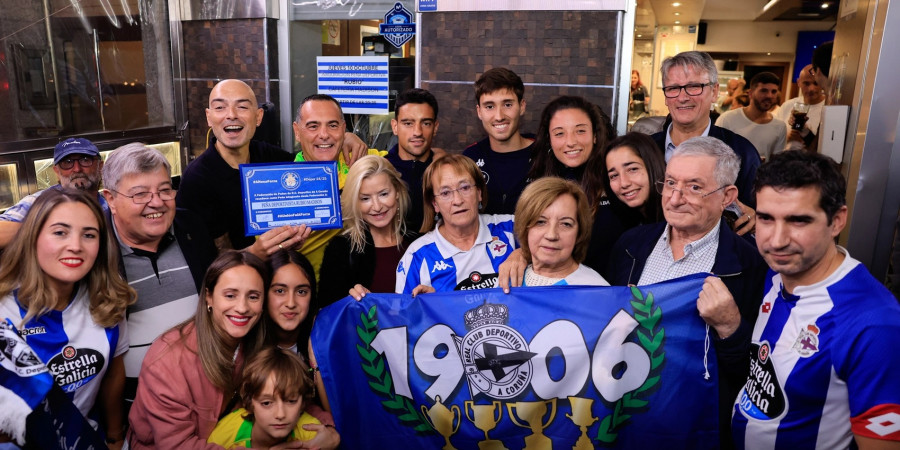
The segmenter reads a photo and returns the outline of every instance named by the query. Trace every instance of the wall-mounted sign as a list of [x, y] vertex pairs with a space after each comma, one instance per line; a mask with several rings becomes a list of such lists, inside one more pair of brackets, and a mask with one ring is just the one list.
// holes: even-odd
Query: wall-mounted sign
[[318, 93], [331, 95], [340, 103], [344, 113], [349, 114], [387, 114], [389, 98], [388, 56], [335, 57], [321, 56], [317, 58], [317, 67]]
[[388, 42], [399, 48], [413, 38], [416, 27], [412, 20], [412, 14], [399, 1], [384, 15], [384, 23], [380, 25], [380, 32]]
[[422, 12], [433, 11], [437, 11], [437, 0], [418, 0], [418, 11]]

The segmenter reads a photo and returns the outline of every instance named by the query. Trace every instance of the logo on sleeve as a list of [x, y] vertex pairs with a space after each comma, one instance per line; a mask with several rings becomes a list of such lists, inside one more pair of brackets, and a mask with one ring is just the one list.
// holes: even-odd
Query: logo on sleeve
[[750, 363], [750, 372], [746, 383], [738, 397], [738, 407], [745, 416], [761, 420], [774, 420], [784, 415], [787, 409], [787, 400], [778, 381], [773, 362], [770, 357], [771, 348], [767, 340], [759, 344], [751, 344], [752, 355]]
[[771, 302], [768, 301], [764, 303], [761, 309], [762, 313], [770, 313], [772, 308], [772, 306]]
[[869, 424], [865, 428], [879, 436], [884, 437], [900, 431], [900, 414], [893, 412], [892, 412], [868, 419]]
[[434, 263], [431, 273], [433, 273], [443, 271], [453, 267], [453, 266], [448, 264], [443, 260], [439, 260]]
[[101, 371], [105, 365], [105, 358], [99, 351], [88, 348], [76, 348], [72, 346], [67, 346], [58, 354], [51, 358], [47, 365], [57, 383], [65, 392], [70, 393], [87, 383]]
[[806, 328], [800, 331], [796, 340], [792, 347], [801, 357], [808, 357], [819, 351], [819, 342], [818, 335], [820, 330], [813, 324], [809, 324]]

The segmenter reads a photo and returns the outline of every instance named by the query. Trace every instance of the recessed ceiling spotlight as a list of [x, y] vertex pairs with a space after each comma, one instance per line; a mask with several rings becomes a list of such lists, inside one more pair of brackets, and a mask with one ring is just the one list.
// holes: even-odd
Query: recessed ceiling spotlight
[[676, 20], [674, 23], [676, 24], [680, 24], [681, 22]]
[[679, 12], [675, 12], [674, 15], [676, 16], [680, 16], [680, 13]]
[[829, 6], [829, 4], [827, 3], [823, 3], [821, 6], [822, 9], [827, 9]]
[[771, 52], [767, 52], [767, 56], [771, 56]]
[[642, 34], [637, 34], [636, 36], [637, 38], [641, 38], [642, 36]]
[[672, 3], [673, 8], [674, 7], [678, 7], [681, 6], [681, 3], [677, 2], [676, 2]]

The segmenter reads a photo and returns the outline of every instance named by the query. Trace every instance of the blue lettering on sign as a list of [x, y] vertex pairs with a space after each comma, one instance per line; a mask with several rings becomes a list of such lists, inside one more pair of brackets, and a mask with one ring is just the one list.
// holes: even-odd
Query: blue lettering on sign
[[384, 19], [384, 23], [380, 25], [380, 32], [385, 38], [389, 42], [396, 47], [401, 47], [414, 37], [416, 27], [412, 20], [412, 14], [398, 1], [392, 9], [385, 14]]

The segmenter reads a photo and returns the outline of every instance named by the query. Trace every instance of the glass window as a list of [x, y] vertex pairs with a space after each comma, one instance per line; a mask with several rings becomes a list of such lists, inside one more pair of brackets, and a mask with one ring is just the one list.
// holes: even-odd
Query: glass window
[[0, 0], [3, 18], [0, 22], [0, 124], [0, 142], [7, 142], [174, 125], [171, 63], [166, 3], [162, 0], [144, 0], [117, 2], [86, 0], [75, 2], [64, 0], [30, 1]]
[[20, 194], [18, 188], [18, 180], [16, 164], [2, 164], [0, 167], [0, 210], [4, 210], [12, 206], [20, 200]]

